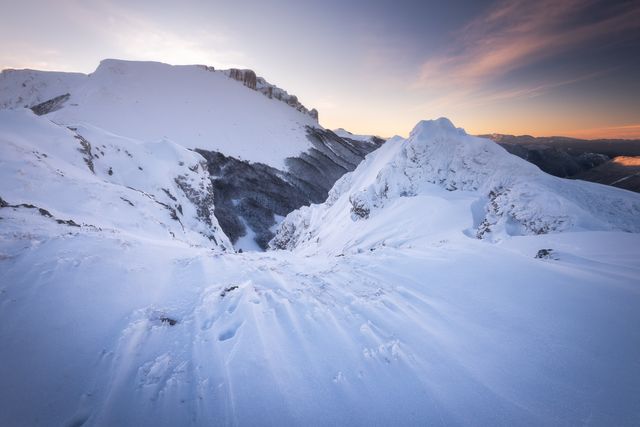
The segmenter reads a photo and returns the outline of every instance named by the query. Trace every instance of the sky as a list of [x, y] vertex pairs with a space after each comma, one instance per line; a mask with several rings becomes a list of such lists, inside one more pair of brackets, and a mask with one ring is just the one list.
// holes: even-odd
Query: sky
[[640, 138], [640, 1], [590, 0], [509, 0], [389, 1], [307, 0], [233, 1], [197, 0], [169, 1], [99, 0], [0, 0], [0, 68], [29, 68], [45, 70], [92, 72], [103, 58], [159, 61], [174, 64], [205, 64], [221, 68], [249, 68], [298, 97], [305, 106], [319, 109], [321, 125], [330, 128], [343, 127], [355, 133], [406, 136], [419, 120], [445, 116], [472, 134], [501, 133], [541, 136], [562, 135], [584, 138]]

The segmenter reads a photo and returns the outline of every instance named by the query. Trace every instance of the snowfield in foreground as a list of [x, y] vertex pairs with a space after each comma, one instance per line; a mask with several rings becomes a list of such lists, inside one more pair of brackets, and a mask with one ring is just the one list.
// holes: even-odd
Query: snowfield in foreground
[[[131, 157], [123, 152], [127, 139], [90, 127], [73, 130], [34, 121], [30, 113], [12, 112], [2, 136], [0, 243], [0, 425], [113, 426], [300, 425], [639, 425], [640, 417], [640, 287], [640, 195], [608, 187], [552, 178], [485, 140], [470, 137], [444, 120], [421, 123], [408, 140], [394, 139], [372, 154], [353, 172], [337, 182], [327, 202], [292, 213], [284, 221], [273, 244], [293, 249], [258, 253], [231, 254], [205, 235], [220, 232], [202, 218], [172, 177], [187, 174], [195, 189], [206, 176], [195, 154], [167, 141], [155, 145], [132, 141]], [[95, 140], [107, 141], [91, 173], [74, 133], [93, 132]], [[138, 160], [167, 172], [139, 174]], [[182, 206], [181, 227], [164, 205]], [[99, 168], [104, 155], [114, 164], [113, 175]], [[167, 151], [185, 164], [163, 163]], [[49, 214], [25, 205], [38, 202]], [[46, 151], [57, 143], [59, 158]], [[127, 188], [138, 185], [149, 197]], [[128, 199], [142, 207], [129, 211]], [[104, 221], [101, 227], [81, 224]]]
[[[517, 237], [496, 246], [466, 236], [417, 249], [384, 249], [343, 257], [305, 257], [286, 252], [218, 255], [209, 250], [126, 240], [80, 231], [47, 238], [40, 229], [7, 228], [5, 217], [0, 244], [0, 403], [1, 425], [167, 425], [405, 425], [409, 424], [540, 425], [637, 425], [640, 420], [640, 346], [639, 235], [626, 233], [592, 232]], [[540, 248], [553, 248], [554, 259], [535, 259]]]

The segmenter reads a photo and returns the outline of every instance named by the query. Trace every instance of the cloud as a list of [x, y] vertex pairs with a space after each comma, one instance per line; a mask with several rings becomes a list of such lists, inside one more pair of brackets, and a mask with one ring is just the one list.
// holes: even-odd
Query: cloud
[[591, 0], [506, 0], [499, 3], [453, 35], [453, 42], [440, 53], [426, 60], [422, 65], [415, 87], [424, 88], [461, 87], [477, 87], [500, 78], [508, 73], [549, 57], [560, 54], [576, 47], [640, 27], [640, 3], [629, 2], [616, 6], [605, 6], [607, 15], [595, 20], [588, 17], [590, 8], [603, 9], [603, 5]]
[[231, 39], [220, 26], [215, 32], [209, 28], [205, 30], [192, 26], [184, 25], [184, 21], [176, 21], [168, 20], [164, 22], [137, 13], [130, 8], [126, 8], [104, 0], [89, 2], [82, 2], [75, 0], [68, 0], [65, 4], [69, 10], [69, 14], [78, 26], [84, 27], [87, 32], [101, 39], [104, 45], [105, 56], [117, 57], [123, 59], [148, 60], [158, 60], [174, 64], [205, 64], [225, 68], [245, 65], [246, 57], [243, 52], [232, 47]]

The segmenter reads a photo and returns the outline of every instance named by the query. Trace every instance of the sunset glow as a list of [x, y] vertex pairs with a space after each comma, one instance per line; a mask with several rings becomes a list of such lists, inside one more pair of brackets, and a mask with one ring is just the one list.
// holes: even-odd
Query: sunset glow
[[92, 1], [62, 0], [58, 2], [28, 1], [7, 3], [0, 18], [0, 68], [16, 68], [92, 72], [102, 58], [113, 58], [160, 61], [175, 64], [203, 63], [219, 68], [247, 67], [298, 96], [305, 105], [319, 109], [321, 124], [329, 128], [343, 127], [356, 132], [382, 135], [407, 134], [418, 119], [447, 116], [473, 133], [508, 133], [540, 136], [563, 135], [584, 138], [640, 138], [640, 3], [631, 1], [565, 0], [524, 1], [510, 0], [457, 1], [446, 5], [433, 1], [324, 2], [315, 4], [281, 0], [268, 3], [250, 2], [241, 8], [220, 2], [187, 1], [181, 6], [167, 2]]

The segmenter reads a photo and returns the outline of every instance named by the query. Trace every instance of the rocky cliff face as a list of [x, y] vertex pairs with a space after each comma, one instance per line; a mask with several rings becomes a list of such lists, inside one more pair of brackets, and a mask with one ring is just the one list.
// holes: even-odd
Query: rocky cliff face
[[254, 71], [249, 69], [237, 69], [233, 68], [228, 70], [222, 70], [221, 72], [233, 79], [243, 83], [247, 87], [261, 93], [271, 99], [275, 99], [283, 102], [299, 111], [309, 115], [317, 121], [318, 119], [318, 111], [315, 109], [307, 109], [298, 99], [295, 95], [290, 94], [286, 91], [268, 82], [263, 77], [258, 77]]

